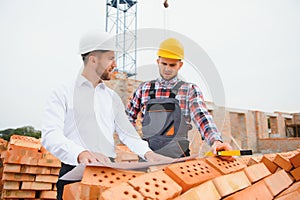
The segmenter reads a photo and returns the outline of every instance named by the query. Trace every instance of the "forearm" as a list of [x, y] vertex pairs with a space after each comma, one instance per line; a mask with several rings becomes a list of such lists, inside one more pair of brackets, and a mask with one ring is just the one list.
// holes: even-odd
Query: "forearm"
[[196, 89], [192, 91], [190, 95], [189, 102], [189, 107], [191, 118], [195, 124], [196, 124], [198, 129], [201, 134], [203, 140], [204, 140], [211, 146], [214, 142], [215, 141], [222, 141], [221, 133], [219, 131], [212, 117], [209, 113], [207, 109], [203, 98], [200, 91], [195, 88]]

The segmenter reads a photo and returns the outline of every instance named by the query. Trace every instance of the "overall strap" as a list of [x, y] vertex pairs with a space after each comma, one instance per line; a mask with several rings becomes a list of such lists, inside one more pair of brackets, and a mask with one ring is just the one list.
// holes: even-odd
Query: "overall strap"
[[169, 96], [169, 98], [175, 98], [177, 94], [179, 89], [184, 83], [184, 81], [179, 81], [171, 90], [171, 92]]
[[150, 82], [151, 84], [149, 92], [150, 99], [155, 99], [156, 98], [156, 94], [154, 93], [156, 93], [155, 86], [155, 82], [157, 81], [153, 80]]

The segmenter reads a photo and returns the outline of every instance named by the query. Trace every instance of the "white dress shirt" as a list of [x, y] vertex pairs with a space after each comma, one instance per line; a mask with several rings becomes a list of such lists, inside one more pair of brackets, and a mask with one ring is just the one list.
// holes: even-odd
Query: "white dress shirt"
[[129, 121], [125, 113], [125, 109], [120, 97], [103, 83], [99, 84], [94, 88], [91, 82], [81, 75], [79, 75], [75, 83], [68, 86], [63, 86], [54, 90], [51, 95], [46, 104], [42, 130], [42, 143], [45, 148], [65, 164], [78, 165], [77, 159], [79, 154], [83, 151], [87, 150], [95, 152], [99, 152], [109, 157], [116, 157], [113, 134], [116, 130], [121, 141], [126, 145], [135, 153], [144, 159], [144, 155], [147, 151], [151, 151], [146, 141], [143, 141]]

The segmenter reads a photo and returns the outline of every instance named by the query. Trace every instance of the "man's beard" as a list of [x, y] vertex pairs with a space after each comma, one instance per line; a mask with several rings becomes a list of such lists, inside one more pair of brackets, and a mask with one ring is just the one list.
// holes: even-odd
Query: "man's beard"
[[110, 80], [111, 79], [110, 74], [109, 72], [104, 71], [102, 75], [101, 74], [101, 79], [104, 80]]

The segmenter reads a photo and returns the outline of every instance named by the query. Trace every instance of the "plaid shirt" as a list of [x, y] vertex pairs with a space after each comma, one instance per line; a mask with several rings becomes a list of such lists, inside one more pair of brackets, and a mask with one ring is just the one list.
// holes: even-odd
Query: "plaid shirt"
[[[179, 101], [180, 107], [182, 111], [184, 116], [188, 119], [192, 119], [196, 125], [203, 139], [211, 146], [216, 139], [222, 141], [221, 133], [218, 130], [211, 116], [208, 112], [204, 101], [202, 93], [197, 85], [185, 82], [179, 89], [176, 97]], [[142, 119], [145, 113], [147, 103], [150, 98], [149, 93], [151, 83], [148, 81], [139, 85], [139, 86], [135, 92], [127, 105], [126, 112], [132, 124], [135, 125], [138, 113], [142, 110]], [[155, 83], [156, 98], [168, 98], [170, 94], [171, 88], [177, 84], [180, 80], [176, 77], [169, 81], [166, 81], [161, 78], [157, 79]]]

